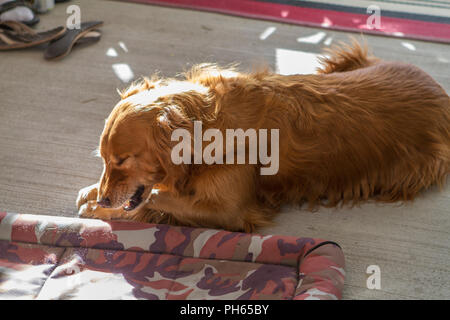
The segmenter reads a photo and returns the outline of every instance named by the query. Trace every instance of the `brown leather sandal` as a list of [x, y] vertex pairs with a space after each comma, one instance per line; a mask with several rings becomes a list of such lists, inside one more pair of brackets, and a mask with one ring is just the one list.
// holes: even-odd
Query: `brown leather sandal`
[[41, 44], [49, 42], [60, 37], [66, 33], [66, 28], [61, 26], [50, 30], [41, 32], [37, 32], [20, 22], [14, 21], [4, 21], [0, 23], [0, 50], [6, 50], [26, 48], [32, 47]]
[[80, 29], [67, 30], [65, 34], [61, 37], [51, 42], [44, 53], [44, 57], [47, 59], [59, 59], [64, 57], [70, 53], [75, 44], [87, 43], [91, 43], [100, 40], [101, 32], [97, 28], [103, 25], [103, 21], [92, 21], [86, 22], [80, 24]]

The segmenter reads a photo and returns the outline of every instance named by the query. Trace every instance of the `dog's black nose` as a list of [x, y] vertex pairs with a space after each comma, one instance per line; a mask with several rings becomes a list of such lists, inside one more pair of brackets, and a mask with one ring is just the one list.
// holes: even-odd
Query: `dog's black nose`
[[97, 200], [98, 205], [100, 205], [102, 207], [111, 207], [111, 202], [109, 198], [107, 197], [105, 198], [101, 198], [98, 202]]

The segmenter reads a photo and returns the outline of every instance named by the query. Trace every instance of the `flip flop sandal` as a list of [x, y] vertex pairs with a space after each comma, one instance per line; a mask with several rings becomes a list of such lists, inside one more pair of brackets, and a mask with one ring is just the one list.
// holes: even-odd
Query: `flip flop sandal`
[[[74, 48], [80, 48], [97, 42], [101, 39], [101, 35], [102, 35], [101, 31], [97, 29], [93, 29], [95, 30], [90, 31], [76, 41], [73, 46], [72, 51], [73, 49]], [[58, 52], [50, 50], [46, 51], [44, 57], [49, 60], [58, 60], [62, 58], [68, 54], [57, 54], [61, 52]], [[45, 55], [48, 54], [48, 57]]]
[[100, 30], [98, 29], [92, 29], [94, 30], [90, 31], [84, 35], [84, 36], [77, 40], [74, 46], [74, 47], [78, 47], [82, 45], [86, 45], [91, 44], [97, 42], [101, 39], [102, 34]]
[[18, 21], [28, 26], [32, 26], [36, 24], [40, 21], [40, 19], [37, 15], [36, 10], [28, 3], [22, 0], [13, 0], [0, 5], [0, 15], [5, 12], [12, 10], [13, 10], [18, 7], [25, 7], [29, 8], [32, 12], [34, 16], [32, 20], [28, 21]]
[[97, 29], [99, 27], [103, 25], [103, 21], [92, 21], [86, 22], [80, 24], [80, 29], [67, 30], [65, 34], [60, 38], [51, 42], [47, 48], [44, 54], [45, 59], [60, 59], [68, 55], [71, 51], [73, 47], [76, 43], [80, 43], [93, 42], [100, 40], [101, 34]]
[[61, 26], [50, 30], [41, 32], [37, 32], [22, 23], [15, 21], [5, 21], [0, 23], [0, 50], [6, 50], [26, 48], [49, 42], [62, 36], [66, 32], [66, 28]]

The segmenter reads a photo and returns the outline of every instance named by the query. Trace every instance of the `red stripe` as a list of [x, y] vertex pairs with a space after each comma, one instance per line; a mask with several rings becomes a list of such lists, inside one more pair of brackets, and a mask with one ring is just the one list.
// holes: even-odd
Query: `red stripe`
[[431, 41], [450, 43], [450, 28], [447, 24], [399, 18], [381, 16], [381, 29], [375, 30], [369, 30], [365, 22], [370, 15], [359, 14], [346, 12], [293, 6], [266, 2], [260, 2], [248, 0], [217, 0], [213, 1], [207, 0], [131, 0], [132, 2], [156, 4], [217, 12], [248, 17], [252, 18], [265, 19], [316, 27], [324, 27], [325, 18], [332, 23], [328, 28], [333, 29], [381, 35], [394, 35], [394, 33], [402, 33], [404, 38], [408, 38]]

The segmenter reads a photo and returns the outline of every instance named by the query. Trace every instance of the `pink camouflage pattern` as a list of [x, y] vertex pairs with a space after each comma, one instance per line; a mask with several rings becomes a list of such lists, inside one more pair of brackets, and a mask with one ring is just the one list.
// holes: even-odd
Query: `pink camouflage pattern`
[[345, 275], [345, 266], [343, 252], [337, 244], [319, 239], [271, 235], [249, 234], [219, 230], [140, 223], [128, 221], [110, 221], [0, 212], [0, 299], [189, 299], [268, 300], [291, 299], [299, 300], [310, 299], [341, 299]]

